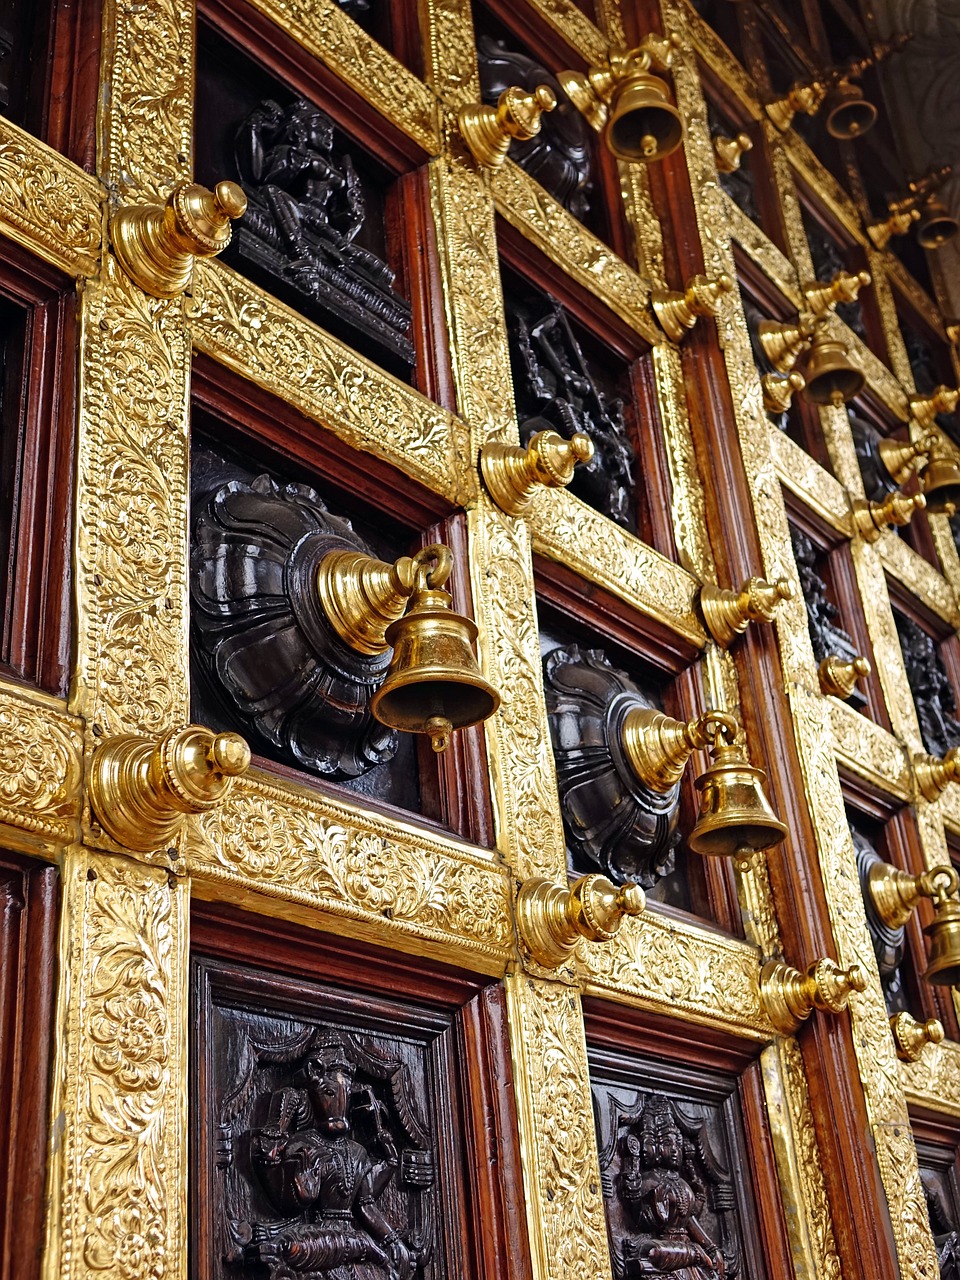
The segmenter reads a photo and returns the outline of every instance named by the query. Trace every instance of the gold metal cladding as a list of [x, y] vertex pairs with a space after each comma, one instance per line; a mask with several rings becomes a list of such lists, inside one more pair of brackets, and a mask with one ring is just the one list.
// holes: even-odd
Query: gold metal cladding
[[501, 510], [510, 515], [522, 515], [528, 508], [532, 498], [539, 487], [564, 488], [571, 482], [576, 464], [590, 461], [594, 454], [594, 446], [588, 435], [577, 432], [568, 441], [551, 429], [535, 433], [526, 449], [498, 441], [490, 441], [481, 448], [480, 457], [481, 474], [491, 496]]
[[696, 825], [687, 837], [687, 847], [696, 854], [707, 857], [733, 857], [743, 871], [753, 867], [754, 855], [782, 842], [787, 832], [785, 824], [776, 817], [763, 790], [765, 772], [751, 765], [732, 734], [722, 725], [714, 735], [710, 753], [710, 765], [694, 783], [701, 797]]
[[220, 803], [228, 792], [232, 778], [244, 774], [250, 763], [250, 750], [243, 738], [233, 732], [215, 734], [202, 726], [192, 725], [168, 732], [158, 740], [137, 735], [122, 735], [102, 743], [93, 758], [89, 783], [90, 803], [95, 818], [113, 840], [128, 849], [145, 852], [161, 847], [176, 837], [187, 815], [201, 813]]
[[867, 677], [871, 674], [871, 665], [865, 657], [859, 656], [847, 662], [834, 654], [824, 659], [818, 666], [818, 677], [821, 690], [825, 695], [831, 695], [844, 700], [848, 699], [854, 691], [858, 680]]
[[857, 963], [844, 970], [829, 958], [821, 958], [802, 972], [781, 961], [770, 961], [763, 966], [760, 978], [761, 1001], [772, 1023], [781, 1034], [788, 1035], [796, 1031], [815, 1009], [826, 1012], [839, 1013], [845, 1009], [853, 992], [863, 992], [866, 988], [866, 977]]
[[323, 557], [317, 569], [317, 588], [323, 612], [342, 640], [357, 652], [370, 656], [386, 652], [389, 647], [386, 637], [387, 627], [403, 615], [415, 585], [418, 565], [437, 561], [431, 572], [429, 585], [439, 587], [447, 581], [452, 567], [452, 555], [448, 548], [437, 545], [426, 548], [413, 557], [402, 556], [392, 565], [361, 552], [333, 551]]
[[903, 485], [915, 471], [921, 457], [930, 453], [939, 440], [936, 433], [930, 432], [917, 441], [906, 442], [885, 438], [880, 441], [878, 450], [883, 465], [896, 484]]
[[739, 169], [742, 156], [753, 148], [753, 143], [749, 135], [744, 132], [740, 132], [732, 139], [721, 135], [713, 138], [713, 147], [718, 171], [724, 173], [731, 173]]
[[716, 316], [720, 298], [733, 289], [734, 282], [728, 274], [724, 273], [712, 280], [702, 275], [694, 276], [687, 284], [683, 292], [669, 291], [654, 291], [651, 295], [651, 304], [659, 324], [670, 339], [679, 343], [693, 327], [700, 316]]
[[522, 943], [534, 960], [546, 968], [556, 968], [570, 958], [581, 939], [596, 942], [607, 942], [616, 935], [625, 916], [639, 916], [645, 909], [645, 894], [638, 884], [630, 882], [618, 888], [602, 875], [593, 874], [582, 877], [567, 887], [542, 877], [529, 878], [521, 885], [517, 899], [517, 925]]
[[927, 505], [923, 493], [910, 496], [899, 493], [891, 493], [880, 503], [871, 500], [857, 499], [852, 503], [852, 516], [854, 527], [866, 543], [876, 543], [885, 529], [891, 526], [904, 526], [909, 523], [916, 511], [922, 509]]
[[920, 1023], [907, 1012], [900, 1012], [890, 1017], [890, 1025], [895, 1045], [897, 1057], [902, 1061], [914, 1063], [919, 1061], [927, 1044], [940, 1044], [945, 1036], [943, 1025], [938, 1019], [932, 1018]]
[[866, 229], [867, 234], [871, 241], [878, 250], [884, 250], [892, 238], [905, 235], [910, 229], [913, 223], [920, 220], [921, 215], [919, 209], [914, 206], [905, 209], [895, 210], [892, 206], [888, 218], [867, 224]]
[[81, 721], [67, 714], [63, 702], [48, 695], [0, 681], [0, 784], [0, 838], [5, 846], [28, 852], [52, 853], [78, 838], [81, 800], [83, 735]]
[[707, 712], [685, 723], [654, 710], [638, 706], [630, 709], [624, 719], [621, 734], [623, 752], [638, 779], [653, 790], [665, 794], [679, 781], [693, 751], [706, 748], [718, 733], [724, 733], [731, 741], [736, 737], [737, 724], [734, 718], [725, 712], [713, 711]]
[[821, 317], [834, 310], [837, 305], [856, 301], [861, 288], [868, 286], [871, 282], [870, 274], [866, 271], [851, 273], [840, 271], [829, 282], [813, 281], [802, 286], [802, 291], [808, 308], [816, 317]]
[[158, 298], [168, 298], [183, 292], [189, 286], [195, 258], [215, 256], [229, 244], [232, 232], [231, 221], [243, 216], [248, 201], [240, 185], [230, 181], [220, 181], [212, 192], [199, 184], [184, 182], [177, 185], [165, 203], [123, 207], [115, 214], [111, 222], [111, 241], [120, 264], [133, 281], [146, 292]]
[[939, 866], [918, 875], [914, 875], [886, 863], [872, 864], [868, 881], [871, 900], [879, 918], [892, 929], [900, 928], [907, 922], [922, 898], [938, 900], [957, 891], [960, 884], [956, 871], [950, 866]]
[[791, 407], [793, 395], [805, 387], [805, 378], [795, 369], [788, 374], [767, 373], [761, 377], [764, 407], [767, 412], [779, 415], [787, 411]]
[[793, 599], [794, 587], [789, 580], [782, 578], [771, 584], [760, 577], [750, 577], [739, 590], [721, 588], [712, 583], [702, 585], [699, 600], [708, 631], [721, 648], [726, 648], [746, 629], [750, 622], [771, 622], [781, 601]]
[[960, 389], [951, 389], [942, 384], [928, 395], [915, 394], [908, 397], [908, 408], [911, 418], [924, 428], [932, 427], [938, 414], [949, 414], [955, 412], [960, 396]]
[[486, 104], [474, 103], [461, 106], [457, 115], [459, 129], [477, 165], [484, 169], [501, 167], [513, 139], [528, 140], [540, 132], [542, 113], [554, 110], [557, 104], [556, 95], [548, 85], [542, 84], [531, 94], [516, 86], [507, 87], [500, 95], [495, 108]]
[[778, 373], [786, 374], [791, 371], [800, 355], [810, 346], [815, 326], [811, 317], [799, 317], [796, 323], [780, 322], [768, 320], [759, 322], [757, 335], [764, 354]]
[[796, 114], [801, 113], [811, 116], [815, 114], [823, 102], [827, 92], [826, 87], [822, 82], [815, 80], [810, 82], [794, 84], [786, 96], [766, 105], [765, 111], [778, 130], [784, 132], [789, 129]]

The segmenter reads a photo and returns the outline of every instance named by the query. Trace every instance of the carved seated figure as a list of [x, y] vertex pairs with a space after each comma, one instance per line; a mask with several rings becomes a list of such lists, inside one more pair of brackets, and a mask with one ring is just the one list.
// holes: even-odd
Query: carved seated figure
[[270, 1123], [250, 1133], [250, 1160], [268, 1199], [284, 1221], [254, 1224], [245, 1260], [267, 1265], [271, 1280], [285, 1280], [289, 1277], [323, 1277], [330, 1280], [353, 1274], [351, 1264], [365, 1264], [387, 1280], [412, 1280], [418, 1259], [378, 1206], [378, 1200], [397, 1172], [398, 1158], [392, 1138], [382, 1123], [379, 1105], [369, 1090], [363, 1092], [375, 1135], [369, 1147], [379, 1149], [379, 1159], [351, 1136], [351, 1103], [354, 1098], [352, 1064], [344, 1046], [332, 1036], [313, 1048], [304, 1065], [305, 1089], [287, 1088], [272, 1095]]

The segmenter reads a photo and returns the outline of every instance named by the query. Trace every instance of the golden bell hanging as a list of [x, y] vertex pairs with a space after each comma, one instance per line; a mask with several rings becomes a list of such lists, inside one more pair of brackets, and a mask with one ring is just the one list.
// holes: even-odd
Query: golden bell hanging
[[924, 249], [936, 249], [957, 235], [960, 225], [941, 200], [932, 196], [922, 207], [921, 218], [917, 228], [917, 240]]
[[435, 752], [446, 750], [452, 730], [475, 725], [491, 716], [500, 706], [500, 696], [481, 674], [472, 650], [478, 629], [472, 620], [453, 611], [451, 595], [439, 586], [431, 586], [431, 570], [422, 563], [417, 568], [418, 578], [406, 614], [386, 627], [386, 642], [395, 649], [384, 683], [371, 699], [371, 712], [381, 723], [400, 731], [428, 734]]
[[960, 469], [954, 456], [949, 453], [941, 446], [936, 446], [930, 451], [929, 460], [919, 473], [919, 480], [926, 499], [928, 513], [954, 515], [960, 508]]
[[878, 113], [876, 107], [864, 99], [861, 88], [846, 79], [841, 79], [828, 96], [826, 106], [827, 112], [826, 123], [827, 131], [835, 138], [842, 140], [852, 140], [869, 131], [875, 123]]
[[721, 729], [717, 732], [711, 751], [711, 765], [695, 782], [700, 795], [700, 811], [696, 824], [686, 843], [693, 852], [704, 856], [724, 856], [743, 857], [773, 847], [784, 839], [787, 828], [775, 815], [762, 789], [766, 776], [764, 771], [749, 764], [732, 738]]
[[652, 162], [662, 159], [677, 149], [682, 139], [682, 118], [673, 103], [669, 87], [663, 79], [649, 72], [639, 72], [626, 77], [617, 84], [611, 97], [608, 119], [604, 133], [605, 144], [616, 158], [629, 162]]
[[931, 939], [930, 961], [923, 977], [933, 985], [956, 986], [960, 983], [960, 903], [954, 898], [946, 898], [937, 906], [934, 921], [924, 929], [924, 934]]
[[846, 347], [839, 341], [825, 335], [817, 335], [803, 373], [807, 383], [801, 394], [810, 402], [821, 405], [840, 405], [852, 399], [863, 389], [865, 381], [863, 373], [850, 363]]

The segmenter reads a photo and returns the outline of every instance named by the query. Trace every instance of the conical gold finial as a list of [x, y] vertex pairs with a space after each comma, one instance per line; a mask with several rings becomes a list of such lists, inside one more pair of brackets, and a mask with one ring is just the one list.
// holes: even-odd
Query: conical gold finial
[[679, 342], [695, 324], [698, 317], [716, 315], [720, 297], [733, 289], [733, 279], [724, 273], [712, 280], [702, 275], [694, 276], [687, 284], [684, 292], [666, 291], [654, 291], [651, 295], [651, 304], [661, 327], [672, 341]]
[[771, 622], [781, 601], [793, 599], [795, 589], [789, 580], [782, 578], [771, 584], [759, 577], [752, 577], [745, 582], [739, 591], [721, 588], [711, 583], [703, 584], [700, 594], [700, 606], [709, 632], [720, 648], [727, 648], [747, 627], [750, 622]]
[[713, 140], [713, 146], [718, 171], [722, 173], [732, 173], [739, 168], [742, 156], [753, 148], [753, 142], [747, 133], [741, 132], [732, 139], [722, 136], [716, 136]]
[[840, 271], [828, 282], [814, 281], [803, 285], [803, 293], [810, 311], [819, 318], [834, 310], [837, 305], [849, 303], [856, 300], [861, 289], [871, 283], [871, 276], [866, 270], [855, 273]]
[[793, 395], [805, 387], [805, 379], [796, 369], [786, 375], [773, 373], [763, 374], [761, 381], [764, 408], [767, 412], [778, 415], [787, 411], [791, 407]]
[[216, 734], [200, 725], [170, 731], [158, 739], [127, 734], [107, 740], [95, 751], [90, 777], [90, 800], [94, 817], [111, 838], [128, 849], [145, 852], [160, 848], [176, 838], [187, 815], [202, 813], [223, 801], [233, 777], [245, 774], [250, 762], [250, 750], [243, 738], [230, 732]]
[[155, 297], [172, 297], [184, 291], [189, 285], [195, 258], [217, 255], [230, 243], [231, 222], [243, 216], [248, 201], [240, 185], [230, 181], [220, 181], [212, 192], [199, 184], [187, 182], [178, 184], [164, 204], [146, 204], [122, 208], [111, 218], [110, 233], [114, 252], [123, 269], [140, 288]]
[[654, 710], [638, 706], [631, 709], [624, 718], [621, 736], [623, 752], [637, 778], [654, 791], [666, 793], [679, 781], [694, 749], [705, 749], [719, 732], [726, 732], [732, 742], [738, 729], [735, 720], [725, 712], [709, 711], [685, 723]]
[[921, 216], [920, 210], [914, 204], [905, 209], [895, 209], [892, 205], [887, 218], [869, 223], [866, 227], [867, 234], [874, 245], [879, 251], [885, 249], [891, 239], [907, 234], [913, 223], [919, 221]]
[[881, 439], [878, 448], [879, 456], [890, 477], [899, 485], [905, 484], [915, 470], [919, 459], [930, 452], [938, 442], [937, 434], [931, 432], [912, 442], [903, 442], [888, 438]]
[[844, 971], [830, 958], [822, 958], [802, 972], [781, 961], [768, 961], [761, 970], [760, 987], [761, 1003], [775, 1029], [783, 1035], [793, 1034], [814, 1010], [837, 1013], [846, 1009], [851, 993], [865, 991], [866, 979], [859, 965], [854, 964]]
[[879, 919], [891, 929], [899, 929], [905, 925], [922, 898], [939, 901], [956, 892], [960, 883], [956, 872], [952, 866], [939, 866], [915, 876], [888, 863], [877, 861], [870, 866], [868, 883], [870, 899]]
[[811, 116], [817, 113], [826, 95], [827, 89], [823, 83], [817, 80], [806, 83], [795, 83], [786, 96], [766, 105], [766, 112], [778, 130], [785, 132], [791, 125], [795, 115], [799, 113]]
[[953, 748], [941, 759], [922, 753], [915, 755], [913, 763], [919, 789], [922, 795], [931, 802], [937, 800], [950, 783], [960, 781], [960, 748]]
[[645, 894], [638, 884], [628, 883], [618, 888], [602, 875], [592, 874], [580, 878], [568, 887], [540, 877], [528, 879], [519, 890], [516, 907], [518, 932], [523, 946], [537, 963], [548, 968], [555, 968], [571, 958], [580, 940], [609, 941], [619, 932], [624, 916], [639, 916], [645, 910]]
[[926, 502], [923, 493], [910, 496], [899, 493], [888, 494], [881, 503], [859, 499], [855, 500], [852, 507], [852, 518], [855, 529], [866, 543], [875, 543], [885, 529], [892, 526], [904, 526], [909, 523], [916, 511], [925, 508]]
[[946, 1035], [943, 1026], [938, 1019], [932, 1018], [920, 1023], [905, 1011], [890, 1016], [889, 1022], [895, 1045], [896, 1055], [901, 1061], [910, 1062], [919, 1061], [927, 1044], [940, 1044]]
[[923, 428], [932, 427], [938, 414], [950, 414], [954, 412], [960, 399], [960, 389], [951, 389], [942, 384], [928, 395], [911, 395], [908, 399], [908, 406], [911, 417]]
[[585, 433], [577, 433], [567, 440], [551, 429], [535, 433], [526, 449], [494, 441], [484, 445], [480, 454], [481, 472], [488, 491], [501, 510], [511, 515], [522, 515], [527, 509], [539, 486], [559, 488], [570, 484], [576, 464], [590, 461], [594, 453], [594, 445]]
[[558, 105], [556, 95], [548, 85], [542, 84], [531, 94], [516, 86], [507, 87], [500, 95], [495, 108], [487, 104], [475, 103], [462, 106], [458, 112], [458, 124], [461, 133], [478, 167], [495, 169], [501, 167], [513, 139], [524, 140], [532, 138], [539, 132], [543, 113], [551, 111]]
[[795, 323], [766, 320], [758, 324], [757, 337], [764, 354], [777, 372], [787, 374], [791, 371], [800, 355], [810, 346], [815, 328], [812, 317], [803, 316]]
[[835, 655], [830, 655], [819, 664], [818, 674], [821, 691], [826, 695], [831, 695], [843, 700], [850, 698], [856, 687], [857, 680], [871, 675], [871, 665], [866, 658], [859, 656], [850, 661], [846, 661]]

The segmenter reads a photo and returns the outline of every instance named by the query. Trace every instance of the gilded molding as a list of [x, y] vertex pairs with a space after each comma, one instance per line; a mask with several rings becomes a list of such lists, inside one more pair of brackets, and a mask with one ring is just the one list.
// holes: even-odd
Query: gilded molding
[[866, 345], [861, 338], [834, 315], [829, 318], [827, 326], [830, 333], [841, 341], [846, 347], [852, 363], [863, 372], [871, 389], [894, 415], [905, 421], [908, 417], [906, 397], [903, 386], [894, 374]]
[[657, 552], [566, 490], [537, 493], [532, 503], [528, 519], [536, 552], [567, 565], [587, 579], [604, 587], [648, 616], [663, 622], [697, 645], [705, 644], [706, 636], [695, 606], [701, 584], [685, 570]]
[[844, 488], [837, 479], [788, 436], [771, 424], [769, 430], [770, 449], [777, 472], [782, 482], [833, 528], [848, 537], [850, 529], [850, 503]]
[[679, 0], [677, 7], [677, 21], [701, 58], [737, 96], [755, 119], [762, 119], [764, 115], [763, 109], [755, 94], [753, 81], [735, 56], [687, 0]]
[[440, 147], [436, 99], [429, 88], [373, 39], [332, 0], [251, 0], [254, 6], [377, 108], [384, 117], [401, 128], [430, 155], [436, 154]]
[[574, 0], [529, 0], [529, 7], [543, 18], [574, 49], [588, 62], [599, 61], [604, 58], [614, 40], [613, 33], [604, 34], [587, 16]]
[[928, 513], [928, 521], [936, 552], [942, 568], [943, 574], [955, 596], [960, 602], [960, 559], [948, 516]]
[[195, 6], [187, 0], [141, 0], [132, 11], [118, 0], [105, 0], [103, 11], [103, 45], [101, 57], [101, 83], [110, 88], [99, 96], [98, 131], [98, 171], [114, 201], [165, 197], [178, 182], [193, 176], [193, 127]]
[[188, 319], [195, 347], [291, 404], [355, 448], [378, 455], [457, 504], [468, 502], [478, 482], [467, 463], [466, 428], [456, 417], [391, 376], [221, 263], [196, 263], [192, 296], [188, 303]]
[[91, 275], [97, 271], [103, 234], [102, 190], [98, 182], [58, 153], [0, 116], [0, 233], [71, 275]]
[[662, 229], [655, 209], [650, 188], [648, 167], [643, 164], [618, 162], [621, 195], [624, 203], [624, 211], [633, 233], [640, 271], [653, 288], [666, 288], [668, 283], [666, 275]]
[[933, 1111], [960, 1117], [960, 1044], [945, 1039], [938, 1045], [928, 1045], [917, 1062], [902, 1064], [904, 1086], [908, 1101], [911, 1105]]
[[528, 1226], [535, 1280], [595, 1280], [612, 1274], [609, 1253], [582, 1015], [578, 995], [568, 986], [512, 971], [505, 980]]
[[680, 351], [671, 344], [661, 344], [652, 349], [652, 359], [659, 412], [662, 424], [671, 484], [671, 522], [680, 566], [700, 581], [715, 580], [715, 570], [706, 530], [706, 514], [702, 481], [694, 454], [687, 408]]
[[878, 548], [885, 568], [890, 575], [902, 583], [930, 609], [953, 629], [960, 628], [960, 610], [954, 588], [930, 563], [900, 538], [889, 537], [879, 539]]
[[815, 274], [797, 192], [794, 170], [790, 163], [785, 146], [785, 140], [789, 135], [782, 134], [764, 113], [762, 127], [768, 150], [769, 160], [778, 192], [789, 255], [795, 266], [801, 279], [808, 280], [814, 278]]
[[868, 244], [860, 214], [855, 204], [828, 170], [824, 167], [811, 149], [794, 129], [781, 136], [783, 147], [792, 167], [813, 190], [819, 201], [829, 209], [841, 226], [861, 244]]
[[469, 0], [421, 0], [421, 13], [426, 15], [422, 24], [427, 80], [447, 108], [454, 112], [462, 105], [479, 101], [481, 94], [475, 50], [475, 37]]
[[924, 289], [920, 286], [894, 254], [881, 254], [885, 270], [890, 283], [896, 286], [897, 290], [906, 296], [913, 306], [941, 338], [947, 340], [943, 331], [944, 318], [942, 313]]
[[69, 708], [85, 717], [88, 730], [97, 736], [133, 732], [159, 733], [188, 720], [187, 592], [186, 567], [188, 462], [187, 390], [190, 353], [180, 301], [165, 302], [146, 297], [108, 257], [103, 277], [87, 283], [81, 296], [79, 400], [74, 581], [77, 615], [77, 662]]
[[883, 792], [895, 795], [908, 802], [913, 799], [914, 787], [909, 753], [895, 737], [876, 722], [861, 714], [848, 704], [837, 699], [829, 699], [828, 704], [837, 756], [845, 767], [855, 775], [877, 786]]
[[775, 284], [782, 295], [798, 308], [802, 307], [802, 300], [797, 273], [790, 261], [754, 222], [741, 210], [727, 193], [721, 190], [720, 201], [724, 207], [724, 215], [730, 230], [731, 237], [771, 282]]
[[658, 913], [650, 908], [640, 920], [626, 919], [616, 937], [605, 944], [583, 943], [578, 950], [578, 972], [586, 992], [655, 1012], [682, 1012], [689, 1020], [720, 1028], [739, 1036], [766, 1041], [776, 1034], [760, 1002], [759, 985], [760, 966], [757, 949], [749, 944]]
[[399, 820], [389, 819], [311, 790], [256, 774], [235, 781], [224, 803], [193, 820], [182, 851], [197, 894], [237, 902], [254, 893], [283, 903], [284, 914], [301, 907], [299, 917], [312, 925], [350, 932], [381, 944], [416, 951], [432, 943], [432, 953], [449, 962], [492, 973], [503, 973], [513, 945], [508, 876], [490, 854]]
[[54, 1123], [48, 1178], [49, 1213], [42, 1274], [50, 1280], [84, 1280], [94, 1274], [129, 1280], [185, 1280], [187, 1273], [186, 1209], [187, 1131], [186, 1121], [189, 887], [165, 871], [76, 848], [64, 857], [60, 935], [60, 982], [52, 1112]]
[[[902, 391], [910, 393], [915, 390], [913, 374], [900, 326], [893, 290], [890, 285], [891, 278], [900, 278], [894, 267], [899, 267], [898, 260], [889, 254], [877, 252], [871, 245], [867, 253], [867, 265], [873, 279], [873, 297], [878, 311], [889, 363], [894, 376], [900, 382]], [[901, 272], [900, 274], [912, 283], [912, 278]]]
[[81, 798], [83, 736], [81, 723], [67, 713], [63, 702], [44, 694], [0, 681], [0, 838], [7, 847], [50, 855], [78, 838]]

